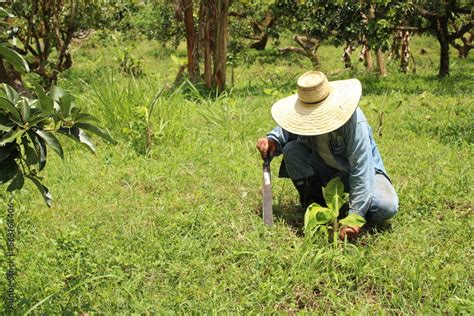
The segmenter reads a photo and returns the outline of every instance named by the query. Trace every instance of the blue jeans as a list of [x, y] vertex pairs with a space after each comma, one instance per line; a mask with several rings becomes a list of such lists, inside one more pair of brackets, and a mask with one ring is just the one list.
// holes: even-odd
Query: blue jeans
[[[288, 177], [295, 181], [315, 176], [324, 187], [333, 177], [339, 176], [344, 183], [346, 193], [350, 192], [349, 187], [349, 176], [347, 172], [337, 170], [325, 164], [321, 157], [302, 143], [297, 141], [289, 141], [283, 148], [283, 157], [284, 161], [280, 169], [280, 177]], [[395, 215], [398, 209], [398, 197], [389, 179], [383, 174], [374, 172], [374, 176], [372, 182], [371, 203], [365, 215], [366, 220], [376, 224], [381, 223], [389, 219]]]

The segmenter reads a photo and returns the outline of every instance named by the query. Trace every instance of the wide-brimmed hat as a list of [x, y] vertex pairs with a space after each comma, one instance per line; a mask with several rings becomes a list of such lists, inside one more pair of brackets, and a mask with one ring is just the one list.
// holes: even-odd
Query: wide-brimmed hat
[[279, 126], [288, 131], [295, 134], [308, 136], [324, 134], [335, 130], [347, 122], [356, 109], [360, 100], [362, 89], [359, 80], [353, 79], [334, 81], [329, 82], [324, 74], [318, 71], [309, 71], [300, 76], [297, 81], [298, 93], [279, 100], [273, 104], [271, 111], [273, 118]]

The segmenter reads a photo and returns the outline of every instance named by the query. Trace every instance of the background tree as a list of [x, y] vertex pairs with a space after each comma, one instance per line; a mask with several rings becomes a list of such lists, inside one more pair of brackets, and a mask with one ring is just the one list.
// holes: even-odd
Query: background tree
[[[92, 3], [86, 4], [81, 1], [73, 0], [69, 1], [61, 0], [46, 1], [32, 0], [12, 2], [9, 8], [14, 16], [8, 19], [9, 37], [13, 44], [14, 49], [25, 57], [31, 70], [41, 76], [45, 87], [51, 86], [58, 78], [59, 73], [71, 67], [73, 62], [70, 51], [70, 46], [73, 39], [82, 37], [97, 20], [100, 11], [98, 7]], [[1, 82], [11, 82], [12, 78], [22, 77], [17, 73], [10, 72], [10, 79], [4, 76], [0, 77]]]
[[300, 47], [288, 47], [280, 48], [279, 51], [284, 53], [291, 52], [303, 55], [309, 58], [314, 68], [317, 69], [321, 63], [317, 52], [322, 42], [327, 39], [333, 34], [337, 27], [337, 17], [340, 7], [337, 2], [325, 0], [309, 0], [305, 1], [289, 0], [277, 0], [273, 6], [273, 10], [279, 18], [279, 24], [295, 34], [293, 38]]
[[[227, 59], [228, 27], [229, 9], [231, 2], [230, 0], [200, 0], [199, 7], [191, 0], [180, 0], [178, 8], [178, 12], [182, 14], [182, 18], [185, 28], [188, 57], [188, 63], [187, 67], [191, 80], [197, 83], [200, 79], [200, 56], [203, 56], [203, 79], [207, 88], [216, 88], [223, 91], [226, 83], [226, 63]], [[194, 17], [195, 5], [198, 9], [198, 19], [196, 22]]]
[[[419, 14], [429, 22], [429, 29], [436, 37], [440, 45], [440, 63], [438, 77], [444, 77], [449, 74], [449, 51], [450, 43], [454, 43], [456, 39], [459, 39], [473, 27], [473, 9], [471, 1], [444, 0], [426, 2], [424, 1], [419, 1], [415, 4], [415, 8], [418, 14]], [[457, 25], [456, 29], [450, 31], [450, 23]]]

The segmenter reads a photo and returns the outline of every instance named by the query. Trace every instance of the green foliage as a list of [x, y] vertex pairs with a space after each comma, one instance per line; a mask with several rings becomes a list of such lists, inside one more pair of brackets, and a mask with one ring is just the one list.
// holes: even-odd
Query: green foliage
[[[328, 182], [326, 186], [323, 190], [324, 199], [328, 207], [323, 207], [316, 203], [311, 204], [306, 210], [304, 220], [304, 228], [306, 240], [310, 244], [314, 242], [318, 236], [322, 236], [327, 239], [329, 236], [329, 231], [332, 231], [335, 245], [336, 245], [338, 230], [338, 221], [339, 212], [344, 203], [348, 200], [348, 194], [344, 192], [344, 185], [340, 178], [336, 177]], [[358, 214], [352, 213], [340, 221], [339, 222], [341, 224], [354, 227], [362, 227], [365, 223], [365, 219]]]
[[129, 49], [119, 50], [119, 55], [118, 60], [119, 64], [119, 68], [122, 73], [135, 77], [141, 77], [143, 74], [143, 60], [138, 58], [134, 55], [133, 55]]
[[109, 141], [114, 142], [108, 133], [95, 125], [97, 121], [94, 117], [81, 111], [74, 103], [71, 95], [58, 87], [53, 86], [47, 94], [40, 86], [36, 87], [37, 98], [28, 98], [20, 95], [10, 86], [4, 84], [0, 99], [0, 146], [2, 150], [0, 157], [0, 184], [9, 184], [6, 190], [11, 192], [22, 189], [24, 182], [24, 178], [30, 179], [37, 187], [48, 205], [51, 206], [51, 196], [48, 189], [42, 183], [42, 179], [39, 175], [46, 165], [48, 148], [53, 149], [63, 160], [64, 156], [62, 145], [54, 134], [63, 134], [84, 145], [95, 154], [95, 146], [87, 133], [92, 133]]
[[[235, 87], [218, 97], [204, 93], [191, 97], [190, 89], [183, 89], [160, 99], [149, 120], [157, 133], [161, 120], [168, 122], [149, 157], [139, 154], [123, 133], [136, 107], [148, 107], [159, 88], [173, 81], [178, 68], [168, 55], [157, 61], [153, 54], [161, 49], [159, 42], [139, 42], [132, 52], [143, 57], [147, 76], [135, 79], [117, 74], [117, 62], [109, 58], [112, 46], [74, 50], [75, 67], [71, 68], [60, 85], [72, 92], [78, 106], [99, 119], [120, 141], [118, 145], [100, 148], [95, 159], [83, 154], [72, 144], [64, 142], [65, 163], [56, 155], [48, 156], [48, 167], [43, 173], [57, 199], [50, 210], [34, 194], [35, 186], [26, 180], [22, 194], [15, 194], [18, 216], [18, 238], [17, 313], [52, 314], [117, 314], [149, 313], [191, 314], [197, 312], [244, 314], [428, 314], [468, 314], [472, 309], [472, 255], [465, 250], [474, 228], [473, 209], [472, 125], [474, 57], [453, 62], [450, 77], [439, 81], [432, 73], [438, 61], [436, 38], [415, 36], [410, 43], [417, 62], [417, 74], [401, 74], [397, 65], [389, 64], [390, 75], [384, 79], [368, 73], [356, 62], [353, 70], [344, 70], [340, 62], [340, 50], [327, 43], [321, 47], [322, 69], [331, 80], [359, 78], [365, 91], [360, 104], [371, 126], [376, 127], [377, 115], [371, 107], [390, 109], [403, 99], [403, 105], [385, 118], [383, 139], [374, 135], [400, 200], [400, 212], [393, 218], [391, 229], [363, 234], [356, 243], [335, 248], [322, 241], [317, 247], [308, 247], [302, 235], [303, 217], [297, 204], [297, 194], [289, 180], [275, 177], [273, 182], [275, 225], [271, 230], [264, 226], [258, 212], [261, 207], [261, 159], [255, 149], [254, 141], [274, 127], [270, 112], [271, 103], [294, 92], [289, 76], [296, 78], [311, 66], [306, 60], [274, 59], [271, 64], [257, 62], [235, 67]], [[0, 249], [0, 271], [6, 271], [5, 254]], [[263, 93], [270, 83], [279, 96]], [[281, 159], [276, 156], [272, 167], [275, 172]], [[0, 277], [0, 289], [6, 288], [5, 277]], [[174, 55], [181, 57], [186, 53], [181, 47]], [[0, 313], [5, 314], [5, 304], [0, 300]], [[0, 225], [0, 234], [5, 234], [5, 225]]]

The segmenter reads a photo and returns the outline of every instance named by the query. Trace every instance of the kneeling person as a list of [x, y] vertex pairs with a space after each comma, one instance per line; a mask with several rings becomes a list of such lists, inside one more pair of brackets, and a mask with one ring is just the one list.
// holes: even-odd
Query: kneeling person
[[[344, 182], [346, 192], [349, 192], [349, 213], [357, 213], [370, 222], [378, 224], [394, 216], [398, 208], [398, 197], [385, 170], [381, 157], [371, 133], [371, 129], [362, 111], [358, 106], [362, 91], [360, 82], [356, 79], [343, 80], [329, 82], [322, 72], [310, 71], [299, 77], [297, 82], [298, 93], [277, 101], [272, 107], [272, 116], [278, 125], [264, 138], [257, 140], [257, 147], [263, 157], [283, 155], [283, 160], [280, 169], [280, 177], [290, 177], [300, 196], [300, 202], [304, 208], [315, 202], [325, 206], [322, 189], [332, 178], [339, 176]], [[359, 227], [342, 227], [340, 237], [354, 238], [359, 234]]]

